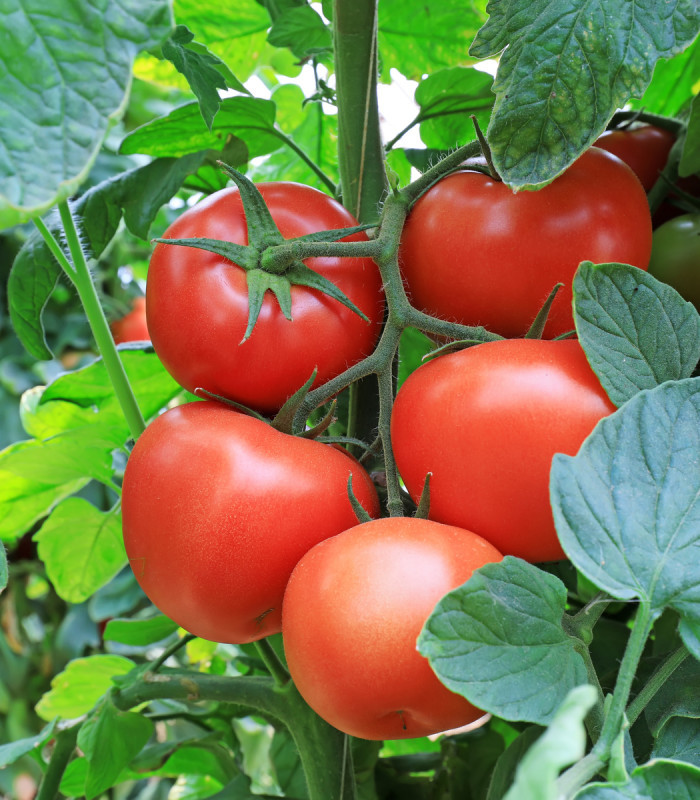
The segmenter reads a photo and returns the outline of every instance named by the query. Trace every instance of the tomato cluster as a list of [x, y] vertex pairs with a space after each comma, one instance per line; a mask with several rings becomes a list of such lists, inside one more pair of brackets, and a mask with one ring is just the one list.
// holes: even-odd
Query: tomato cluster
[[[377, 492], [368, 472], [342, 448], [278, 430], [263, 419], [211, 399], [177, 405], [156, 418], [137, 441], [128, 461], [123, 484], [124, 541], [133, 573], [151, 600], [184, 628], [204, 638], [231, 643], [250, 642], [282, 630], [290, 674], [309, 705], [340, 730], [369, 739], [421, 736], [470, 723], [483, 713], [443, 686], [416, 650], [416, 638], [438, 600], [482, 566], [510, 553], [534, 562], [565, 558], [552, 523], [548, 492], [549, 467], [555, 452], [574, 453], [600, 419], [614, 410], [575, 340], [509, 339], [490, 342], [436, 358], [416, 370], [397, 393], [391, 417], [391, 445], [407, 491], [417, 504], [430, 475], [429, 518], [383, 517]], [[623, 260], [646, 269], [651, 243], [651, 224], [644, 191], [631, 170], [616, 157], [593, 148], [541, 192], [516, 194], [486, 175], [466, 170], [442, 179], [417, 201], [402, 232], [399, 256], [406, 287], [415, 304], [438, 317], [485, 325], [498, 333], [522, 335], [556, 281], [569, 284], [579, 260]], [[379, 270], [369, 258], [308, 258], [308, 265], [336, 284], [365, 317], [311, 287], [292, 285], [292, 319], [286, 319], [273, 292], [265, 292], [252, 335], [248, 336], [249, 276], [231, 257], [181, 243], [194, 237], [248, 244], [247, 212], [237, 189], [223, 190], [183, 214], [154, 249], [147, 285], [148, 326], [156, 352], [181, 385], [272, 415], [317, 370], [317, 386], [373, 352], [382, 325], [384, 306]], [[315, 190], [291, 184], [262, 184], [259, 190], [285, 240], [318, 231], [350, 228], [355, 221], [339, 204]], [[554, 305], [548, 336], [572, 328], [569, 288]], [[355, 499], [371, 519], [358, 525]]]

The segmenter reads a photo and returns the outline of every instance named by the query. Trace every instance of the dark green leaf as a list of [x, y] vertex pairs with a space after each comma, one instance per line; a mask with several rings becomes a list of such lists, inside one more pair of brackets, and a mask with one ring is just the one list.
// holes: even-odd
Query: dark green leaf
[[299, 754], [290, 733], [284, 729], [277, 729], [273, 738], [270, 750], [270, 756], [278, 783], [285, 796], [303, 799], [308, 797], [308, 790]]
[[652, 388], [666, 381], [690, 377], [700, 357], [700, 314], [673, 289], [642, 270], [623, 264], [596, 265], [585, 261], [579, 268], [573, 282], [575, 318], [577, 332], [588, 359], [611, 400], [619, 406], [641, 390]]
[[660, 4], [655, 0], [640, 0], [634, 4], [624, 0], [569, 0], [557, 3], [542, 0], [526, 3], [503, 3], [492, 1], [486, 6], [491, 16], [470, 48], [471, 55], [482, 58], [502, 53], [494, 87], [497, 97], [488, 135], [496, 169], [506, 182], [516, 188], [532, 187], [551, 181], [576, 159], [604, 129], [612, 114], [632, 96], [640, 97], [648, 86], [657, 60], [675, 55], [694, 40], [700, 26], [700, 8], [695, 0], [675, 0]]
[[410, 164], [422, 173], [434, 166], [443, 158], [449, 154], [449, 150], [423, 149], [406, 148], [404, 152]]
[[561, 623], [567, 599], [566, 588], [560, 580], [517, 558], [508, 555], [502, 562], [487, 565], [476, 571], [466, 583], [443, 598], [427, 622], [418, 640], [419, 648], [443, 683], [453, 691], [464, 696], [476, 706], [508, 720], [524, 720], [544, 725], [552, 720], [560, 704], [572, 688], [586, 682], [586, 671], [583, 660], [574, 648], [575, 641], [564, 632]]
[[44, 563], [49, 577], [58, 595], [69, 603], [81, 603], [110, 581], [127, 563], [121, 529], [121, 515], [113, 510], [107, 513], [100, 511], [84, 499], [73, 497], [65, 500], [56, 507], [34, 538], [38, 543], [39, 556]]
[[690, 114], [688, 121], [688, 127], [686, 139], [678, 169], [679, 173], [683, 178], [700, 172], [700, 95], [696, 95], [692, 102]]
[[274, 21], [268, 35], [268, 41], [275, 47], [289, 47], [298, 59], [305, 59], [309, 53], [313, 54], [330, 48], [332, 44], [332, 38], [331, 33], [317, 12], [308, 5], [304, 4], [284, 10]]
[[281, 146], [282, 142], [275, 128], [275, 106], [272, 101], [246, 97], [232, 97], [223, 100], [209, 132], [200, 114], [198, 102], [194, 102], [177, 107], [166, 116], [160, 117], [132, 132], [122, 141], [121, 152], [126, 154], [143, 153], [154, 157], [169, 156], [182, 156], [194, 151], [210, 149], [221, 150], [229, 134], [236, 136], [245, 142], [250, 158], [270, 153]]
[[164, 615], [160, 615], [147, 619], [113, 619], [108, 622], [104, 634], [104, 639], [134, 646], [144, 646], [156, 643], [173, 634], [178, 628], [177, 624]]
[[658, 690], [645, 709], [645, 718], [651, 732], [655, 737], [660, 737], [664, 728], [673, 717], [691, 718], [697, 723], [700, 718], [700, 663], [695, 658], [689, 657], [680, 665]]
[[127, 674], [136, 665], [129, 659], [114, 655], [94, 655], [84, 658], [76, 659], [68, 663], [65, 669], [54, 677], [51, 682], [51, 689], [43, 695], [36, 707], [36, 711], [40, 718], [49, 720], [59, 717], [65, 719], [75, 719], [90, 711], [97, 702], [113, 685], [112, 677]]
[[517, 767], [522, 760], [525, 754], [542, 733], [542, 728], [538, 726], [530, 726], [513, 741], [502, 754], [496, 763], [489, 786], [486, 800], [502, 800], [514, 780]]
[[672, 717], [665, 726], [656, 741], [650, 758], [661, 759], [668, 759], [690, 763], [700, 768], [700, 720], [686, 717]]
[[[576, 567], [600, 588], [620, 599], [638, 599], [649, 604], [653, 615], [658, 616], [668, 605], [679, 612], [684, 621], [697, 624], [700, 619], [700, 583], [697, 566], [700, 561], [700, 468], [700, 378], [666, 383], [655, 389], [640, 392], [613, 415], [601, 420], [575, 456], [554, 455], [551, 477], [551, 496], [556, 528], [563, 547]], [[682, 622], [681, 634], [691, 649], [697, 640], [685, 635]]]
[[103, 620], [124, 614], [143, 604], [146, 599], [130, 568], [126, 568], [91, 597], [88, 603], [90, 617], [95, 620]]
[[87, 759], [88, 767], [85, 785], [85, 793], [87, 800], [97, 797], [112, 786], [117, 780], [123, 768], [127, 766], [133, 757], [139, 753], [154, 731], [154, 723], [138, 713], [119, 711], [107, 695], [88, 716], [78, 734], [78, 745]]
[[14, 763], [24, 756], [32, 752], [40, 750], [53, 736], [57, 721], [55, 718], [36, 735], [25, 738], [6, 744], [0, 746], [0, 770]]
[[491, 89], [493, 78], [484, 72], [469, 67], [453, 67], [432, 73], [418, 84], [415, 94], [415, 100], [420, 108], [420, 137], [429, 149], [447, 149], [461, 145], [475, 138], [475, 130], [471, 115], [475, 115], [480, 126], [485, 130], [488, 122], [495, 97]]
[[65, 200], [76, 191], [87, 175], [109, 127], [122, 110], [131, 79], [133, 61], [138, 52], [158, 45], [173, 27], [171, 4], [165, 0], [143, 0], [99, 6], [89, 0], [65, 3], [53, 14], [46, 14], [46, 5], [40, 0], [11, 0], [3, 5], [4, 35], [0, 58], [0, 73], [3, 77], [3, 113], [0, 119], [0, 138], [3, 144], [0, 160], [0, 228], [9, 227], [46, 211], [59, 200]]
[[592, 686], [582, 685], [571, 690], [561, 704], [548, 727], [540, 737], [530, 746], [516, 770], [515, 781], [504, 797], [504, 800], [556, 800], [560, 796], [554, 785], [561, 769], [581, 759], [585, 752], [586, 744], [586, 733], [584, 725], [584, 718], [595, 702], [597, 692]]
[[651, 800], [672, 800], [693, 800], [700, 796], [700, 768], [678, 761], [655, 760], [636, 769], [626, 784], [592, 784], [586, 787], [576, 795], [576, 800]]

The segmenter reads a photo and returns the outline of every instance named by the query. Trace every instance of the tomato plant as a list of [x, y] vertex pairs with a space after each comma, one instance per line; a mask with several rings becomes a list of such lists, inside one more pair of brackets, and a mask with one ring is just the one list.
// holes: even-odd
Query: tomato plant
[[[153, 344], [164, 365], [181, 385], [193, 392], [198, 387], [264, 412], [273, 412], [318, 369], [317, 384], [328, 380], [369, 353], [377, 338], [383, 309], [379, 275], [372, 259], [340, 258], [310, 258], [307, 265], [329, 279], [367, 315], [369, 322], [331, 298], [305, 286], [292, 285], [292, 322], [285, 318], [272, 292], [266, 292], [253, 333], [244, 341], [248, 318], [247, 272], [225, 258], [208, 251], [160, 243], [155, 248], [150, 262], [147, 286], [147, 316]], [[319, 231], [351, 227], [357, 222], [341, 205], [322, 192], [299, 184], [285, 182], [262, 184], [258, 187], [285, 239]], [[201, 237], [247, 244], [246, 218], [238, 189], [221, 190], [187, 211], [166, 230], [165, 239]]]
[[440, 683], [427, 662], [416, 650], [416, 639], [438, 599], [467, 580], [475, 569], [502, 558], [498, 550], [470, 531], [421, 519], [385, 518], [354, 527], [312, 548], [298, 563], [289, 582], [283, 604], [283, 631], [288, 668], [301, 694], [320, 716], [342, 731], [366, 739], [394, 739], [418, 737], [462, 726], [484, 714]]
[[115, 320], [109, 325], [116, 344], [134, 341], [146, 341], [150, 340], [146, 317], [146, 301], [145, 297], [136, 297], [133, 301], [131, 310], [121, 318]]
[[413, 207], [403, 231], [400, 258], [409, 293], [415, 305], [438, 317], [481, 326], [507, 337], [524, 335], [556, 283], [565, 284], [553, 303], [544, 334], [550, 339], [573, 328], [571, 309], [571, 283], [578, 264], [585, 259], [596, 262], [617, 261], [646, 269], [651, 247], [651, 221], [645, 193], [631, 170], [612, 155], [591, 147], [566, 172], [540, 191], [514, 193], [507, 185], [483, 173], [465, 170], [449, 175], [427, 191]]
[[654, 232], [652, 243], [652, 251], [649, 266], [649, 272], [678, 291], [684, 298], [700, 309], [700, 214], [688, 214], [676, 217], [659, 226]]
[[397, 465], [411, 495], [417, 500], [430, 472], [430, 517], [437, 521], [474, 530], [507, 555], [515, 555], [534, 563], [565, 558], [555, 531], [549, 501], [549, 473], [553, 455], [558, 452], [574, 454], [597, 422], [614, 410], [577, 341], [505, 340], [483, 344], [435, 359], [417, 369], [402, 386], [396, 398], [392, 420], [392, 439]]
[[129, 560], [138, 582], [155, 605], [190, 632], [214, 641], [241, 643], [256, 640], [280, 630], [282, 596], [288, 577], [297, 561], [312, 545], [357, 523], [345, 489], [351, 473], [358, 499], [372, 515], [379, 515], [377, 496], [365, 471], [346, 454], [324, 444], [283, 434], [264, 423], [209, 400], [176, 407], [153, 421], [137, 442], [127, 464], [122, 495], [124, 539]]
[[603, 149], [617, 156], [628, 165], [639, 179], [647, 193], [656, 182], [667, 161], [669, 153], [677, 137], [670, 131], [653, 125], [640, 125], [642, 126], [605, 131], [594, 143], [596, 147]]

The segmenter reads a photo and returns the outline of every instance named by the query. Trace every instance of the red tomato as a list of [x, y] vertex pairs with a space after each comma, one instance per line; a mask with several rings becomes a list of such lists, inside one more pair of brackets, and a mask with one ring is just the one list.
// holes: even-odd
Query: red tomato
[[651, 125], [644, 125], [639, 127], [606, 131], [596, 140], [595, 146], [614, 154], [626, 163], [638, 177], [646, 192], [652, 188], [666, 164], [670, 150], [675, 141], [675, 136], [670, 131]]
[[632, 171], [615, 156], [591, 147], [563, 175], [539, 191], [514, 193], [508, 186], [476, 171], [459, 171], [438, 182], [419, 199], [409, 215], [402, 236], [400, 255], [402, 270], [412, 302], [417, 307], [439, 317], [471, 325], [479, 325], [507, 337], [523, 336], [557, 281], [564, 283], [552, 307], [544, 335], [551, 338], [573, 329], [571, 283], [580, 261], [622, 262], [646, 269], [651, 249], [651, 220], [645, 193]]
[[322, 443], [283, 434], [264, 423], [214, 402], [206, 401], [178, 406], [155, 419], [137, 441], [127, 463], [122, 494], [124, 540], [129, 561], [140, 586], [158, 608], [187, 630], [209, 640], [236, 643], [251, 642], [280, 630], [282, 596], [291, 571], [301, 556], [318, 541], [358, 524], [345, 489], [351, 473], [355, 495], [372, 516], [379, 513], [377, 494], [366, 472], [348, 455]]
[[397, 394], [391, 424], [393, 446], [398, 468], [412, 497], [418, 500], [427, 473], [432, 472], [430, 517], [437, 521], [470, 529], [487, 539], [505, 555], [515, 555], [534, 563], [565, 558], [555, 531], [549, 500], [549, 472], [554, 453], [575, 454], [598, 420], [615, 410], [591, 369], [579, 342], [572, 340], [551, 341], [516, 339], [486, 343], [432, 360], [411, 374]]
[[393, 517], [361, 524], [317, 545], [302, 558], [292, 574], [283, 602], [283, 633], [286, 658], [293, 679], [302, 696], [319, 715], [341, 731], [366, 739], [395, 739], [419, 737], [468, 724], [484, 713], [442, 685], [415, 645], [421, 629], [440, 598], [466, 581], [475, 569], [502, 558], [500, 552], [470, 531], [412, 518]]
[[146, 301], [145, 297], [136, 297], [132, 303], [132, 310], [123, 317], [112, 322], [110, 326], [115, 343], [117, 344], [134, 341], [150, 341], [149, 333], [146, 321]]
[[[337, 285], [371, 320], [367, 322], [337, 301], [305, 286], [292, 286], [292, 323], [285, 319], [272, 292], [266, 292], [259, 318], [250, 338], [242, 344], [248, 316], [246, 272], [228, 260], [210, 252], [182, 246], [156, 244], [150, 263], [147, 285], [147, 314], [153, 345], [166, 368], [181, 385], [191, 391], [200, 387], [266, 413], [277, 411], [287, 398], [307, 381], [317, 366], [317, 384], [330, 379], [371, 352], [379, 333], [383, 310], [380, 275], [373, 260], [352, 258], [309, 258], [307, 265]], [[314, 188], [292, 183], [267, 183], [257, 185], [285, 239], [313, 232], [357, 225], [355, 218], [333, 199]], [[213, 194], [183, 214], [168, 229], [163, 238], [205, 237], [247, 244], [245, 218], [238, 188], [229, 188]], [[364, 238], [360, 233], [350, 240]]]

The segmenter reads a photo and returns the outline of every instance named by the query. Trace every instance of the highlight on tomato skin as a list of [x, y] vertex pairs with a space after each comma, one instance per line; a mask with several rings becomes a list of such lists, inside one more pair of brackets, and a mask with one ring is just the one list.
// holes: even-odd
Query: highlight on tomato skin
[[501, 552], [471, 531], [417, 518], [390, 517], [361, 524], [323, 542], [308, 551], [293, 570], [283, 601], [283, 638], [288, 667], [297, 688], [309, 705], [327, 722], [350, 735], [372, 740], [413, 738], [461, 727], [482, 717], [484, 713], [441, 683], [426, 660], [417, 650], [416, 640], [439, 599], [466, 581], [476, 568], [502, 559]]
[[281, 433], [265, 423], [211, 400], [176, 406], [155, 419], [137, 441], [127, 463], [122, 489], [122, 522], [125, 547], [134, 575], [147, 596], [160, 610], [192, 634], [214, 641], [233, 643], [252, 642], [280, 631], [282, 598], [289, 575], [301, 556], [319, 541], [358, 524], [347, 493], [348, 476], [353, 475], [353, 493], [371, 516], [380, 515], [377, 493], [366, 471], [346, 454], [326, 444]]
[[401, 269], [410, 299], [417, 308], [440, 318], [469, 325], [478, 325], [506, 337], [523, 337], [556, 283], [564, 284], [554, 300], [543, 335], [550, 340], [573, 329], [572, 302], [572, 281], [579, 264], [586, 259], [596, 263], [626, 263], [646, 270], [651, 250], [652, 222], [645, 191], [631, 169], [617, 157], [592, 146], [552, 183], [539, 190], [514, 193], [509, 186], [482, 173], [466, 169], [451, 174], [434, 184], [414, 205], [403, 229], [399, 254]]
[[578, 340], [513, 339], [485, 343], [431, 360], [412, 373], [398, 391], [390, 424], [397, 467], [411, 496], [418, 501], [426, 473], [431, 472], [430, 519], [471, 529], [497, 547], [505, 555], [514, 555], [534, 563], [566, 558], [556, 534], [549, 499], [549, 474], [554, 453], [575, 454], [600, 419], [616, 411], [591, 368]]

